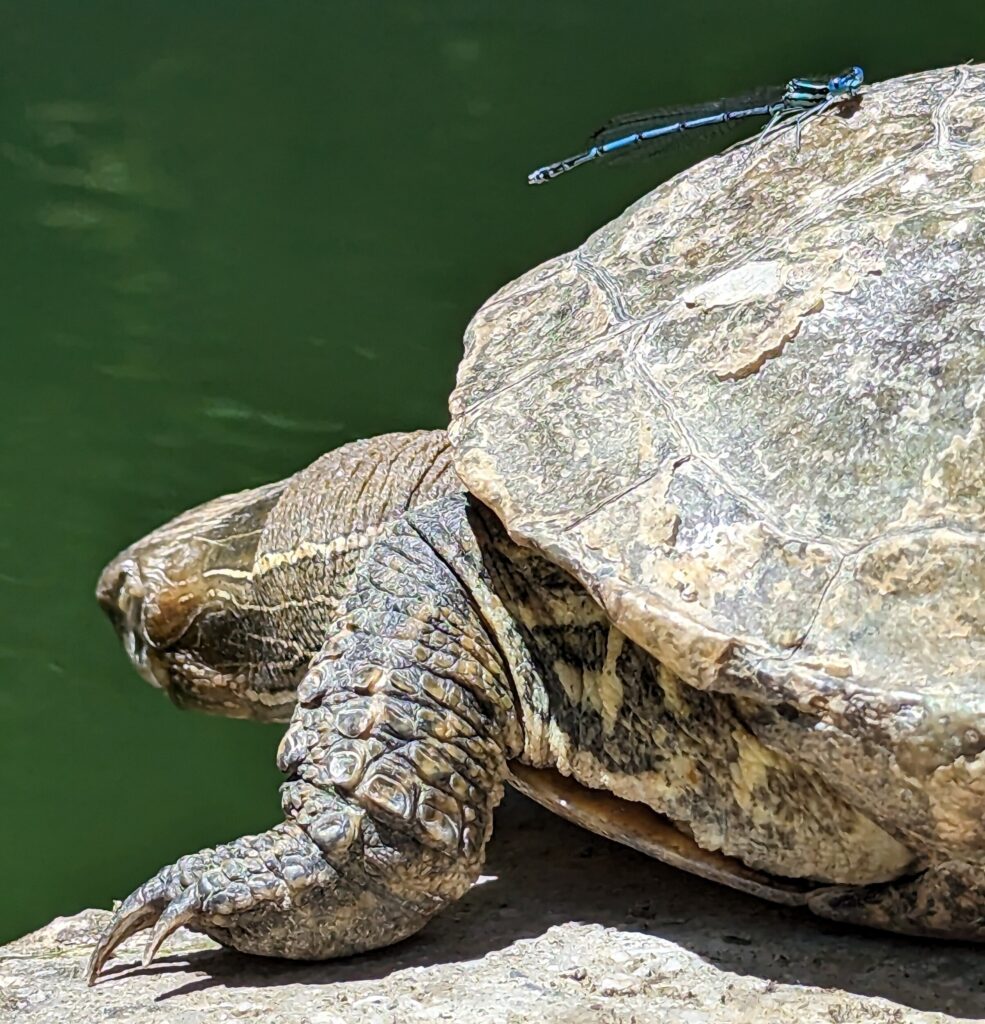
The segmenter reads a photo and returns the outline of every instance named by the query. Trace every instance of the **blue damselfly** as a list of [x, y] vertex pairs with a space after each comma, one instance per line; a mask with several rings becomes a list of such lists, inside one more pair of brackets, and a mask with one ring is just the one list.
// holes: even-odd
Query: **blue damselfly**
[[625, 115], [604, 126], [593, 134], [587, 149], [573, 156], [537, 169], [528, 175], [528, 184], [542, 184], [577, 167], [605, 157], [623, 155], [635, 150], [648, 150], [677, 133], [713, 126], [752, 117], [766, 117], [770, 119], [761, 134], [766, 136], [779, 125], [792, 119], [795, 125], [795, 142], [799, 149], [801, 127], [807, 118], [819, 114], [836, 102], [852, 97], [857, 93], [863, 82], [863, 68], [854, 66], [840, 74], [826, 79], [795, 78], [789, 81], [781, 94], [760, 92], [729, 100], [723, 100], [682, 111]]

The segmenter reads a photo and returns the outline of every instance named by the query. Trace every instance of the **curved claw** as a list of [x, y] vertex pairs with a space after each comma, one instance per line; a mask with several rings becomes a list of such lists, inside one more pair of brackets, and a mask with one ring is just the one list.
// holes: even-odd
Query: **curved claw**
[[146, 905], [125, 915], [118, 911], [109, 927], [100, 937], [90, 957], [86, 970], [86, 979], [89, 986], [93, 985], [106, 962], [112, 957], [117, 947], [130, 936], [148, 927], [159, 914], [157, 907]]
[[190, 922], [197, 916], [200, 910], [200, 901], [195, 886], [190, 886], [177, 898], [171, 901], [160, 915], [152, 931], [142, 956], [142, 964], [145, 968], [151, 963], [164, 940], [181, 926]]
[[108, 927], [100, 937], [90, 957], [86, 970], [87, 984], [92, 987], [105, 963], [111, 958], [119, 945], [132, 935], [153, 925], [167, 905], [170, 887], [166, 871], [162, 871], [136, 890], [120, 905]]

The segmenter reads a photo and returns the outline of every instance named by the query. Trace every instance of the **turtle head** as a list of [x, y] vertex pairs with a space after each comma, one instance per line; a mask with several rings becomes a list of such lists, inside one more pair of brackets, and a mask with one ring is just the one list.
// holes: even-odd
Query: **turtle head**
[[298, 682], [330, 632], [337, 606], [364, 551], [388, 522], [410, 507], [462, 489], [452, 467], [444, 431], [419, 431], [384, 435], [350, 443], [324, 455], [286, 480], [218, 498], [185, 512], [122, 551], [102, 572], [96, 591], [140, 676], [165, 691], [177, 705], [240, 718], [287, 721], [293, 709]]
[[257, 581], [256, 561], [265, 526], [285, 487], [286, 481], [216, 499], [180, 515], [121, 552], [103, 571], [97, 585], [97, 599], [109, 616], [133, 664], [144, 679], [165, 691], [177, 705], [243, 718], [283, 720], [291, 715], [296, 681], [311, 654], [300, 652], [291, 637], [278, 635], [279, 624]]

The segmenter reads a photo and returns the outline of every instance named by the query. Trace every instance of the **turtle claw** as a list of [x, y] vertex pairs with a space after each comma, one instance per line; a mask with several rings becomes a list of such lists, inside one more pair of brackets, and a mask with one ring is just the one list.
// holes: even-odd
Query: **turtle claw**
[[201, 875], [183, 869], [180, 862], [161, 871], [127, 898], [117, 911], [109, 926], [100, 938], [91, 956], [87, 970], [88, 984], [93, 985], [102, 968], [123, 941], [139, 931], [150, 929], [150, 935], [140, 960], [145, 967], [151, 963], [165, 939], [179, 928], [186, 925], [194, 927], [207, 924], [209, 916], [205, 911], [202, 893], [218, 887], [218, 880], [205, 873]]
[[150, 929], [150, 935], [142, 956], [142, 966], [150, 964], [167, 937], [182, 926], [206, 926], [211, 916], [206, 911], [204, 894], [217, 889], [221, 891], [222, 877], [206, 870], [200, 854], [165, 868], [128, 897], [119, 908], [94, 949], [87, 968], [88, 984], [93, 985], [103, 967], [123, 941], [139, 931]]
[[105, 964], [124, 940], [141, 930], [150, 932], [142, 957], [143, 966], [149, 965], [167, 937], [182, 926], [210, 935], [227, 945], [240, 927], [249, 930], [263, 914], [282, 915], [289, 910], [292, 892], [303, 889], [307, 880], [326, 882], [330, 877], [318, 875], [324, 864], [320, 852], [299, 829], [285, 825], [258, 836], [248, 836], [234, 842], [181, 858], [163, 869], [123, 901], [98, 941], [87, 966], [87, 981], [92, 986]]
[[174, 886], [174, 880], [167, 877], [173, 874], [174, 868], [166, 868], [132, 893], [119, 907], [109, 925], [100, 937], [90, 957], [86, 972], [88, 984], [93, 985], [106, 962], [111, 959], [116, 949], [128, 938], [138, 932], [153, 926], [157, 922], [168, 903], [171, 890]]
[[195, 887], [190, 886], [176, 899], [172, 900], [160, 915], [153, 926], [152, 931], [142, 956], [142, 964], [145, 968], [151, 963], [165, 939], [180, 927], [194, 921], [201, 909], [200, 902]]
[[146, 907], [141, 910], [125, 916], [118, 911], [107, 930], [101, 935], [90, 957], [86, 970], [87, 985], [93, 985], [106, 962], [112, 957], [115, 950], [121, 943], [135, 933], [147, 927], [156, 915], [154, 908]]

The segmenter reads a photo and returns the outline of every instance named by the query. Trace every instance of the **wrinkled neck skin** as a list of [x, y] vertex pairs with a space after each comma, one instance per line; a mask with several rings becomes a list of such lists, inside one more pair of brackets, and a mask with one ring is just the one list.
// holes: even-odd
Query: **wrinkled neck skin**
[[141, 678], [164, 690], [176, 705], [231, 717], [268, 721], [289, 721], [300, 679], [331, 627], [338, 599], [344, 594], [361, 555], [389, 522], [416, 506], [462, 489], [450, 463], [444, 431], [421, 431], [357, 441], [327, 454], [289, 479], [215, 499], [184, 513], [122, 551], [102, 572], [96, 591]]

